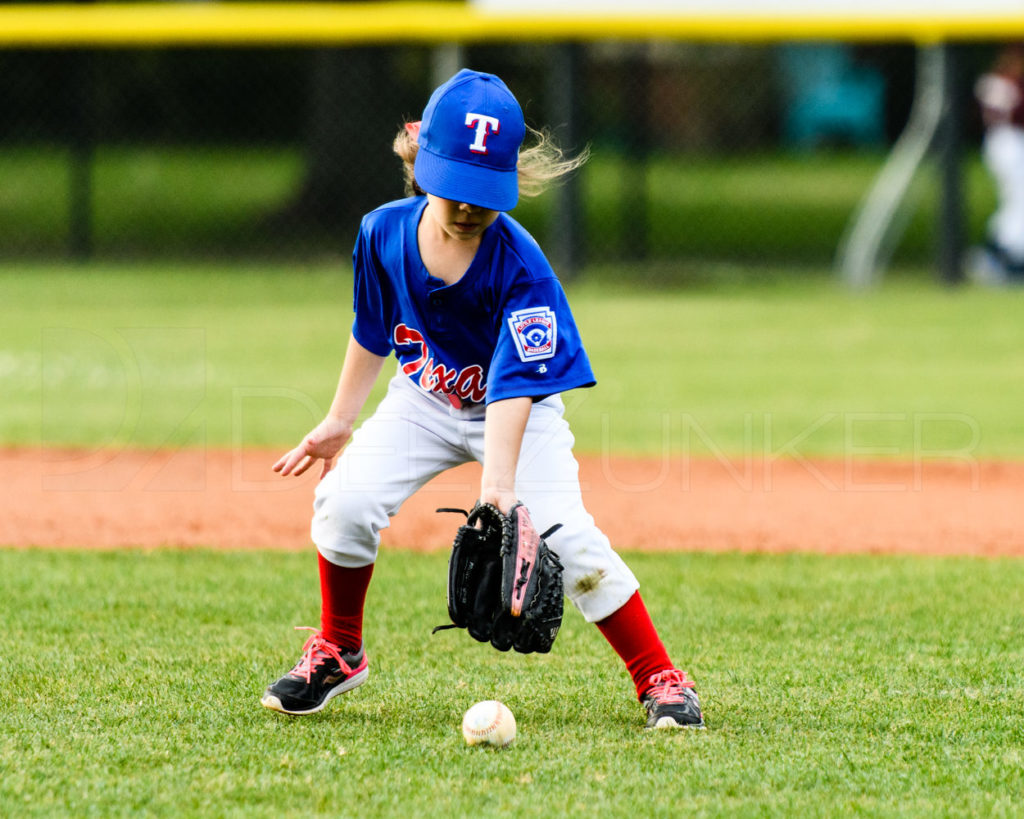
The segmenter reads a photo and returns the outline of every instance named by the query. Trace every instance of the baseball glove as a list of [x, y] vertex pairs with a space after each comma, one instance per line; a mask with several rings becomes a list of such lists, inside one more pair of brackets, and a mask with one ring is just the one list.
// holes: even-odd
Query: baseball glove
[[433, 629], [466, 628], [474, 639], [491, 644], [503, 652], [512, 648], [521, 653], [546, 653], [550, 651], [562, 621], [563, 597], [562, 565], [556, 553], [549, 548], [544, 539], [560, 528], [560, 523], [538, 536], [525, 506], [517, 502], [506, 516], [492, 504], [477, 504], [470, 513], [458, 509], [439, 509], [438, 512], [458, 512], [468, 517], [466, 523], [458, 528], [450, 557], [447, 595], [448, 611], [453, 623]]

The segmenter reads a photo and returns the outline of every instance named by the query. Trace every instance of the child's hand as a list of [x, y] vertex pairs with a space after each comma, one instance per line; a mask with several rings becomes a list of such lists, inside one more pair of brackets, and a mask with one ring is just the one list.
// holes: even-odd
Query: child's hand
[[503, 489], [496, 487], [483, 487], [481, 493], [479, 500], [480, 504], [491, 504], [498, 508], [505, 515], [509, 514], [512, 507], [517, 501], [515, 490]]
[[319, 460], [323, 461], [320, 477], [321, 479], [333, 468], [335, 459], [342, 448], [352, 435], [353, 428], [350, 423], [327, 417], [305, 437], [300, 445], [284, 455], [274, 464], [273, 470], [284, 476], [291, 475], [300, 476]]

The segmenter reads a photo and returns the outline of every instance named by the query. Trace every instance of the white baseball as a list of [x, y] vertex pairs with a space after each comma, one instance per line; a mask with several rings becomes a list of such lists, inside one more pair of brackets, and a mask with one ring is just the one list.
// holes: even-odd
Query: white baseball
[[516, 720], [509, 708], [499, 701], [489, 700], [476, 703], [466, 711], [462, 723], [462, 733], [469, 746], [480, 745], [488, 745], [500, 748], [508, 746], [516, 737]]

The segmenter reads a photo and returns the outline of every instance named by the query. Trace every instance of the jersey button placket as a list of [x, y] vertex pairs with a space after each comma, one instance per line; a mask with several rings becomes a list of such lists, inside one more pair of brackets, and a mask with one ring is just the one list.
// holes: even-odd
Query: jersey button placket
[[435, 331], [439, 330], [443, 330], [446, 325], [446, 319], [445, 302], [444, 298], [438, 295], [431, 295], [429, 299], [430, 310], [428, 318], [430, 329]]

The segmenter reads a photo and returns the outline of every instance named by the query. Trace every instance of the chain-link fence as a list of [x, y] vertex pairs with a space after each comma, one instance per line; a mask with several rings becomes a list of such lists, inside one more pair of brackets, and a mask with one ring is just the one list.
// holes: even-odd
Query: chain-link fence
[[[405, 118], [417, 119], [432, 88], [461, 64], [501, 75], [517, 94], [532, 125], [550, 127], [570, 150], [589, 144], [593, 156], [572, 184], [520, 205], [515, 212], [566, 269], [642, 264], [647, 276], [675, 276], [688, 265], [765, 263], [782, 266], [828, 268], [847, 222], [906, 122], [914, 96], [915, 52], [913, 45], [821, 43], [728, 44], [606, 41], [583, 44], [495, 44], [464, 46], [40, 49], [0, 49], [0, 258], [106, 258], [283, 257], [301, 259], [348, 255], [360, 214], [402, 193], [401, 171], [389, 143]], [[963, 139], [969, 237], [978, 239], [992, 201], [992, 187], [976, 158], [982, 127], [970, 94], [970, 80], [990, 62], [996, 44], [962, 46]], [[898, 250], [898, 259], [925, 265], [931, 261], [936, 195], [926, 178], [920, 205]]]

